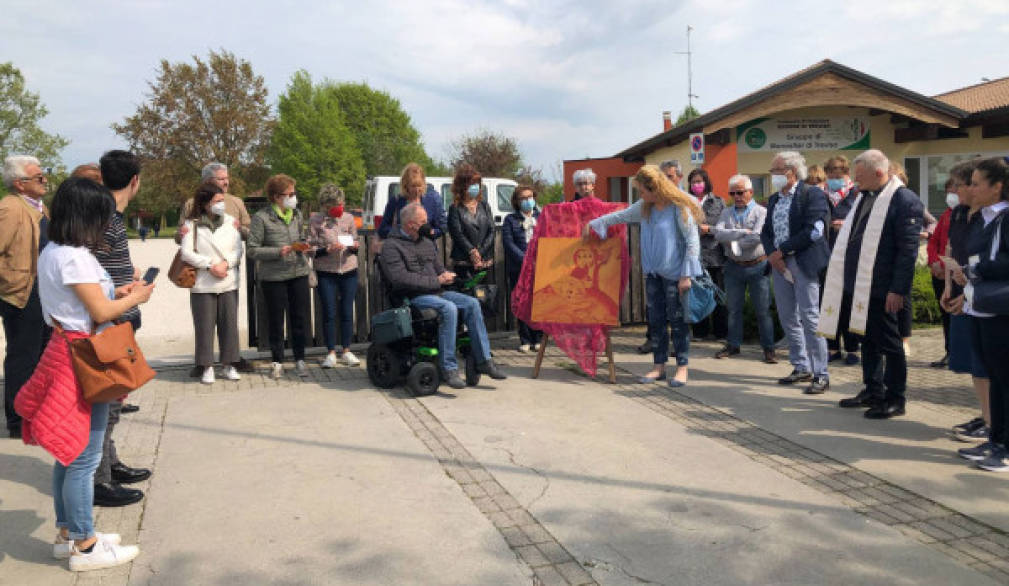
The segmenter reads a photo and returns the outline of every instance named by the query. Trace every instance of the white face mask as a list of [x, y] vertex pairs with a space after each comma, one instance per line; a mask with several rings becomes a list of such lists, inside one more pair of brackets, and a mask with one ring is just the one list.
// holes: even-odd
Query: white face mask
[[296, 208], [298, 202], [296, 194], [284, 199], [283, 204], [284, 208], [292, 210]]
[[949, 192], [946, 195], [946, 203], [949, 208], [953, 208], [960, 204], [960, 200], [958, 194]]
[[223, 216], [226, 211], [224, 201], [213, 203], [210, 209], [211, 213], [217, 216]]
[[788, 181], [787, 176], [782, 174], [771, 174], [771, 184], [772, 188], [775, 192], [779, 192], [784, 188]]

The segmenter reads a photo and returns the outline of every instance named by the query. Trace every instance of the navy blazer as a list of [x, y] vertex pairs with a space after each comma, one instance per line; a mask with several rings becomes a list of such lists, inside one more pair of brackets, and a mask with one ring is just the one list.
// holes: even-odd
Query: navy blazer
[[[446, 215], [441, 197], [431, 184], [428, 184], [428, 190], [421, 198], [420, 202], [426, 210], [428, 217], [428, 222], [432, 228], [431, 239], [438, 239], [446, 232]], [[398, 221], [399, 212], [406, 206], [406, 198], [401, 194], [388, 201], [383, 214], [382, 221], [377, 231], [380, 239], [388, 238], [394, 226]]]
[[[923, 206], [917, 194], [905, 187], [900, 187], [894, 192], [887, 211], [874, 264], [870, 297], [875, 298], [885, 297], [890, 292], [904, 296], [910, 295], [920, 243], [920, 234], [923, 229]], [[844, 290], [851, 293], [854, 289], [861, 246], [861, 242], [849, 242], [845, 258]], [[853, 207], [850, 213], [857, 213], [858, 207]], [[871, 214], [864, 219], [866, 223]]]
[[[809, 279], [816, 279], [829, 262], [830, 251], [828, 242], [831, 214], [827, 195], [819, 188], [800, 181], [797, 185], [795, 194], [792, 199], [789, 214], [789, 238], [781, 244], [780, 250], [784, 256], [794, 255], [800, 268]], [[761, 234], [761, 241], [765, 251], [769, 255], [780, 248], [775, 246], [773, 214], [775, 207], [781, 197], [779, 192], [772, 195], [767, 204], [767, 215]], [[811, 237], [817, 220], [823, 222], [823, 236], [816, 240]]]
[[[521, 269], [528, 243], [526, 239], [525, 231], [522, 225], [524, 221], [524, 215], [520, 212], [514, 212], [505, 217], [502, 228], [502, 238], [505, 254], [506, 267], [509, 273], [518, 273]], [[539, 218], [540, 211], [537, 207], [533, 212], [534, 217]]]

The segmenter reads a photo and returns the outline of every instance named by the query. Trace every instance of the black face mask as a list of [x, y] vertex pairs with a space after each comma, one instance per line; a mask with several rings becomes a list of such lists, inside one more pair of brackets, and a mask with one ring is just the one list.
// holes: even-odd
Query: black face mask
[[434, 238], [430, 224], [424, 222], [418, 229], [418, 235], [421, 237], [432, 239]]

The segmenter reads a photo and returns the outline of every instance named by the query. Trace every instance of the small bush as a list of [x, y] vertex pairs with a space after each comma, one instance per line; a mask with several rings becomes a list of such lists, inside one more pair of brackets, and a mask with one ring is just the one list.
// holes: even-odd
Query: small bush
[[941, 312], [932, 287], [932, 276], [927, 267], [916, 267], [911, 294], [913, 321], [917, 324], [937, 324], [941, 322]]

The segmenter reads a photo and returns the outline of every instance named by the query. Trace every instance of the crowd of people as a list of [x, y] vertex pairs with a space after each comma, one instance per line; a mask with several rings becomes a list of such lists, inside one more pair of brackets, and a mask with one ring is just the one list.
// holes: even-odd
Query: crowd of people
[[[985, 471], [1009, 471], [1009, 262], [1009, 231], [1001, 228], [1009, 209], [1009, 164], [1001, 158], [964, 161], [951, 170], [946, 184], [948, 209], [932, 221], [899, 169], [879, 150], [868, 150], [851, 161], [836, 155], [812, 170], [799, 152], [778, 152], [769, 163], [773, 194], [763, 206], [754, 199], [753, 180], [742, 174], [728, 178], [726, 201], [702, 168], [684, 175], [676, 160], [642, 167], [634, 178], [638, 201], [585, 224], [583, 237], [606, 239], [615, 224], [641, 224], [639, 257], [646, 287], [648, 330], [640, 351], [653, 355], [653, 366], [638, 382], [687, 386], [691, 338], [726, 340], [713, 357], [724, 360], [741, 355], [745, 301], [753, 305], [763, 362], [777, 364], [772, 294], [792, 370], [776, 381], [817, 395], [830, 389], [829, 364], [861, 365], [863, 390], [838, 402], [841, 408], [863, 408], [869, 420], [905, 415], [911, 289], [921, 240], [927, 237], [928, 265], [942, 313], [946, 355], [931, 365], [971, 375], [982, 412], [952, 430], [958, 439], [978, 444], [958, 451]], [[80, 397], [67, 343], [123, 322], [142, 328], [140, 306], [150, 299], [155, 284], [144, 281], [130, 259], [124, 212], [141, 185], [141, 164], [135, 154], [113, 149], [95, 165], [80, 165], [56, 190], [49, 210], [42, 201], [49, 184], [37, 158], [13, 155], [4, 161], [3, 180], [10, 194], [0, 201], [0, 309], [6, 340], [4, 405], [8, 435], [44, 446], [55, 458], [53, 493], [57, 530], [52, 553], [78, 572], [126, 563], [140, 553], [117, 535], [95, 532], [92, 506], [124, 506], [143, 499], [142, 491], [125, 486], [150, 478], [151, 470], [128, 467], [117, 456], [112, 432], [121, 414], [139, 409], [123, 401], [89, 404]], [[189, 296], [195, 341], [193, 376], [210, 385], [220, 375], [233, 382], [255, 367], [239, 355], [238, 292], [244, 260], [256, 263], [268, 321], [271, 377], [284, 376], [285, 339], [289, 338], [296, 376], [306, 376], [307, 316], [314, 286], [321, 300], [326, 369], [361, 364], [351, 350], [361, 240], [341, 187], [326, 183], [317, 196], [320, 211], [303, 216], [294, 178], [280, 173], [267, 179], [263, 192], [268, 204], [250, 215], [241, 199], [229, 193], [228, 167], [212, 162], [203, 169], [201, 184], [182, 208], [177, 238], [180, 259], [196, 272]], [[447, 386], [465, 388], [456, 354], [458, 323], [466, 324], [477, 371], [498, 380], [506, 376], [494, 362], [480, 303], [457, 287], [479, 273], [495, 271], [495, 226], [480, 173], [469, 164], [458, 167], [447, 212], [418, 164], [403, 169], [398, 197], [390, 198], [377, 233], [382, 243], [377, 260], [391, 300], [438, 313], [438, 367]], [[506, 282], [515, 287], [540, 215], [535, 188], [523, 184], [515, 189], [501, 229]], [[683, 296], [705, 275], [726, 293], [726, 303], [702, 319], [689, 319]], [[543, 334], [521, 320], [517, 323], [521, 353], [538, 350]], [[575, 200], [594, 198], [595, 174], [585, 169], [574, 174]], [[437, 242], [450, 234], [449, 266], [444, 266]]]

